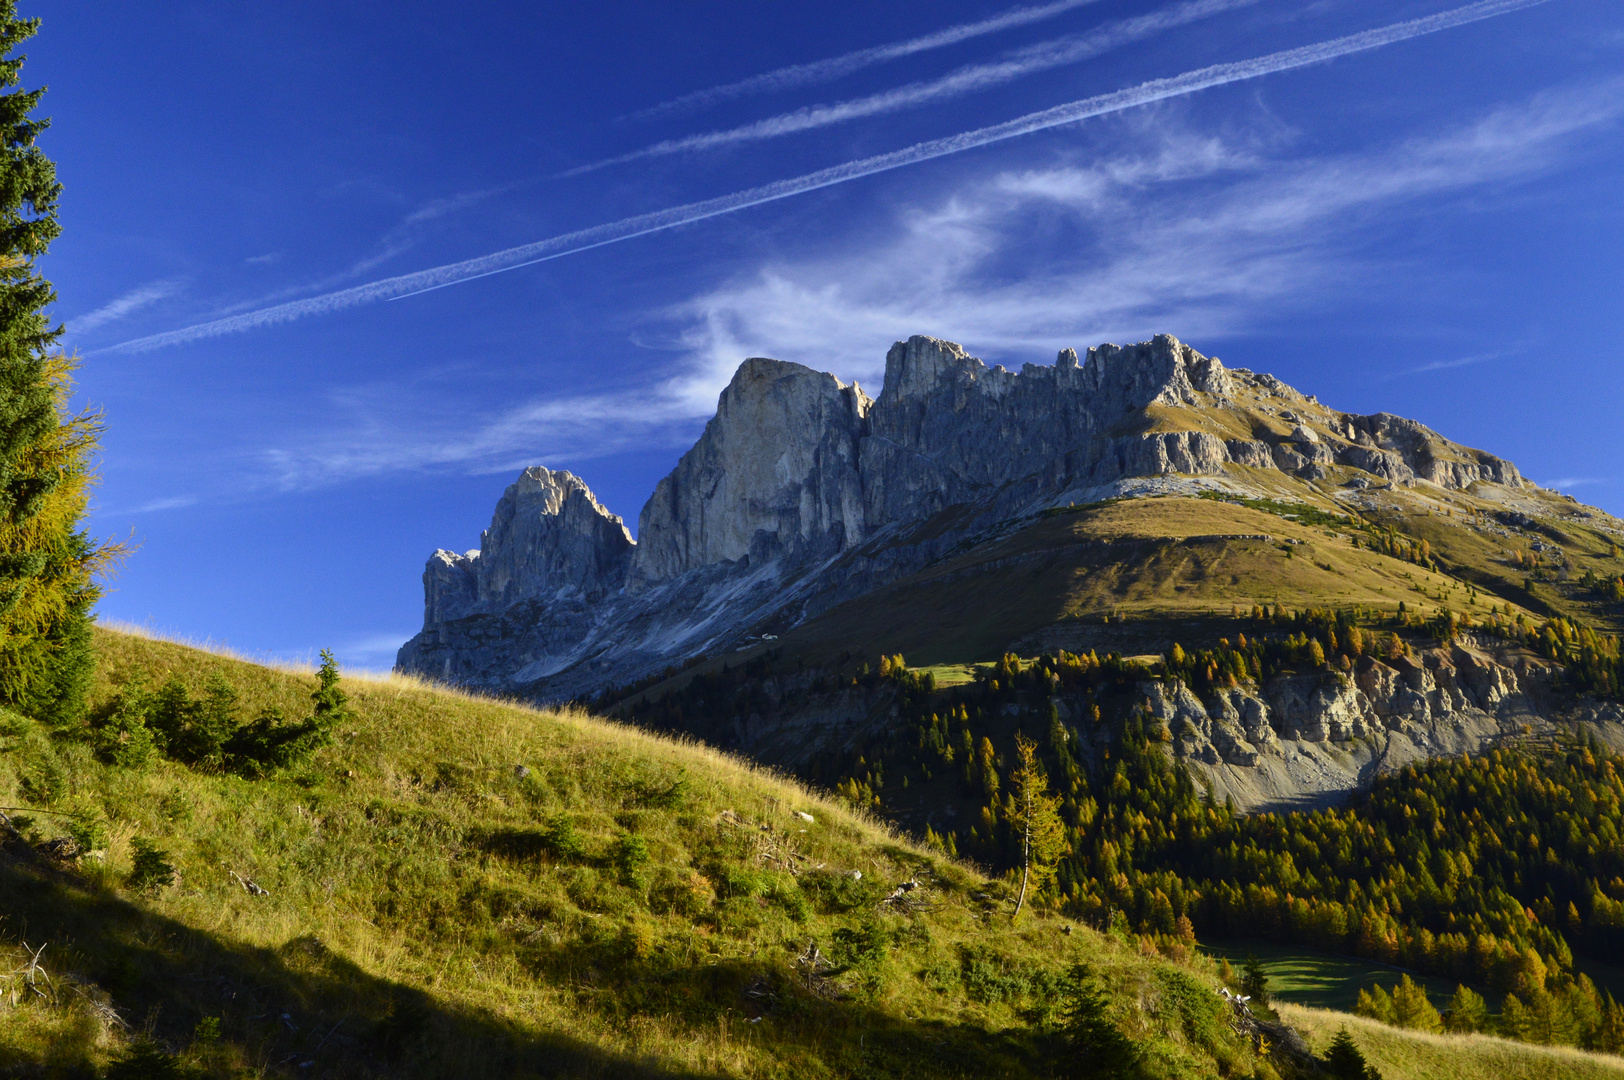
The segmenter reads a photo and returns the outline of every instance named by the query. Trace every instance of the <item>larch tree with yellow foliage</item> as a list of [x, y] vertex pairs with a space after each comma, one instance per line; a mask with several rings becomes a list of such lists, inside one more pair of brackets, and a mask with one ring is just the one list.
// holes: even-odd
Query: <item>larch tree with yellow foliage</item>
[[0, 704], [52, 723], [67, 722], [81, 713], [94, 662], [90, 633], [91, 608], [100, 593], [95, 578], [118, 549], [96, 544], [81, 527], [93, 474], [90, 458], [101, 430], [97, 415], [70, 411], [75, 362], [55, 347], [63, 328], [52, 325], [44, 310], [57, 299], [53, 286], [38, 273], [36, 261], [60, 233], [56, 207], [61, 190], [54, 164], [35, 143], [50, 121], [32, 116], [45, 90], [18, 90], [23, 58], [13, 52], [38, 30], [38, 19], [18, 19], [14, 0], [0, 0], [0, 91], [0, 154]]
[[1022, 846], [1022, 874], [1020, 891], [1012, 918], [1017, 918], [1024, 905], [1029, 885], [1034, 884], [1039, 890], [1053, 875], [1056, 862], [1065, 851], [1066, 840], [1064, 824], [1059, 813], [1060, 800], [1049, 793], [1047, 776], [1038, 757], [1036, 742], [1021, 734], [1016, 734], [1017, 762], [1011, 778], [1014, 809], [1012, 824]]

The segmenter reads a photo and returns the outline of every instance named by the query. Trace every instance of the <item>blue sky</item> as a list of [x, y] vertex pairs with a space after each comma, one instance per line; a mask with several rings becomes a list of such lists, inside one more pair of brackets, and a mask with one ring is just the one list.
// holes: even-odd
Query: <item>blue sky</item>
[[46, 260], [87, 402], [106, 411], [96, 531], [140, 544], [100, 607], [103, 616], [265, 655], [301, 658], [331, 646], [349, 666], [384, 667], [421, 621], [421, 566], [434, 547], [473, 548], [503, 487], [528, 463], [574, 470], [627, 522], [701, 429], [734, 366], [751, 354], [801, 361], [878, 390], [886, 347], [913, 332], [952, 338], [991, 363], [1052, 362], [1056, 350], [1170, 332], [1229, 363], [1272, 372], [1338, 408], [1401, 413], [1516, 461], [1528, 476], [1624, 514], [1620, 324], [1624, 322], [1624, 7], [1602, 0], [1471, 5], [1423, 0], [1190, 0], [1161, 3], [611, 3], [77, 3], [25, 4], [45, 25], [26, 51], [25, 85], [49, 84], [46, 146], [64, 179], [63, 234]]

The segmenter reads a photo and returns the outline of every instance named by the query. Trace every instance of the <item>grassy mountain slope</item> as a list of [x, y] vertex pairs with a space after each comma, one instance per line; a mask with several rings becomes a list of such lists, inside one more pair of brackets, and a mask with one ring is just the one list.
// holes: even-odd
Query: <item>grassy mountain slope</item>
[[1488, 1035], [1434, 1034], [1397, 1028], [1372, 1020], [1332, 1011], [1287, 1004], [1280, 1007], [1281, 1016], [1304, 1034], [1316, 1053], [1323, 1053], [1341, 1028], [1346, 1027], [1369, 1063], [1376, 1066], [1384, 1077], [1433, 1077], [1460, 1080], [1611, 1080], [1624, 1075], [1624, 1058], [1592, 1054], [1566, 1047], [1533, 1046]]
[[[1086, 960], [1110, 987], [1111, 1017], [1142, 1047], [1147, 1077], [1271, 1074], [1225, 1022], [1211, 962], [1183, 952], [1179, 963], [1144, 954], [1137, 939], [1104, 935], [1036, 910], [1012, 927], [1004, 888], [786, 780], [710, 751], [574, 714], [550, 714], [391, 679], [347, 683], [356, 717], [307, 763], [255, 782], [160, 760], [142, 771], [102, 764], [84, 739], [8, 715], [0, 723], [0, 803], [24, 835], [0, 846], [0, 946], [13, 969], [35, 948], [51, 983], [17, 973], [0, 985], [0, 1065], [27, 1075], [80, 1075], [125, 1053], [143, 1032], [213, 1075], [999, 1076], [1050, 1075], [1067, 969]], [[307, 712], [314, 679], [176, 645], [100, 630], [99, 707], [138, 674], [178, 675], [196, 692], [216, 673], [238, 690], [247, 713], [275, 705], [295, 717]], [[179, 875], [173, 886], [139, 889], [128, 884], [137, 839], [156, 844]], [[76, 821], [103, 821], [100, 853], [53, 860], [50, 843]], [[916, 879], [929, 909], [907, 914], [881, 902], [900, 883]], [[829, 961], [818, 972], [796, 962], [812, 942]]]
[[988, 663], [1010, 650], [1027, 657], [1058, 650], [1158, 654], [1172, 645], [1207, 646], [1235, 629], [1230, 614], [1261, 603], [1294, 609], [1358, 607], [1391, 615], [1400, 605], [1428, 617], [1445, 608], [1480, 619], [1493, 610], [1537, 619], [1561, 615], [1615, 634], [1624, 624], [1624, 600], [1613, 600], [1608, 590], [1624, 571], [1624, 523], [1548, 492], [1524, 488], [1507, 510], [1502, 488], [1476, 484], [1483, 496], [1422, 483], [1367, 492], [1332, 491], [1275, 471], [1245, 469], [1268, 483], [1269, 499], [1207, 491], [1207, 498], [1167, 496], [1058, 507], [996, 529], [915, 574], [828, 610], [771, 640], [698, 662], [604, 698], [616, 706], [659, 698], [700, 674], [771, 652], [774, 673], [840, 666], [851, 656], [904, 655], [916, 668]]
[[1205, 498], [1146, 498], [1053, 511], [1011, 535], [983, 542], [874, 594], [845, 604], [781, 637], [776, 648], [814, 663], [851, 646], [867, 654], [901, 654], [920, 666], [994, 660], [1010, 648], [1029, 656], [1046, 648], [1159, 653], [1182, 631], [1185, 645], [1201, 643], [1183, 624], [1263, 603], [1295, 608], [1360, 606], [1392, 612], [1401, 603], [1428, 611], [1445, 603], [1483, 615], [1500, 597], [1486, 592], [1473, 605], [1453, 578], [1352, 543], [1369, 535], [1339, 509], [1276, 503], [1276, 513]]

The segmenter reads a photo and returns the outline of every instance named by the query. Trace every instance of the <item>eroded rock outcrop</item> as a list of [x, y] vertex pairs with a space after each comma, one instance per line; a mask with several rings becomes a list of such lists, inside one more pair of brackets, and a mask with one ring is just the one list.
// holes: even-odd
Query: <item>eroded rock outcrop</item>
[[919, 335], [894, 345], [888, 354], [884, 387], [871, 413], [869, 432], [862, 445], [862, 470], [870, 528], [923, 519], [947, 507], [972, 502], [1013, 485], [1024, 495], [1165, 472], [1219, 475], [1228, 456], [1222, 439], [1202, 430], [1114, 434], [1126, 414], [1153, 407], [1197, 407], [1225, 399], [1233, 382], [1219, 360], [1205, 357], [1166, 334], [1151, 341], [1123, 348], [1108, 344], [1089, 350], [1082, 363], [1072, 349], [1062, 351], [1053, 367], [1025, 364], [1019, 373], [983, 364], [953, 343]]
[[[1385, 663], [1366, 656], [1351, 673], [1327, 672], [1279, 677], [1258, 685], [1218, 690], [1205, 702], [1176, 680], [1145, 682], [1139, 688], [1147, 713], [1168, 726], [1176, 754], [1197, 768], [1219, 796], [1227, 795], [1242, 809], [1311, 805], [1334, 801], [1375, 775], [1441, 754], [1478, 751], [1508, 736], [1550, 728], [1562, 707], [1548, 698], [1553, 668], [1525, 656], [1514, 660], [1495, 656], [1490, 646], [1467, 640]], [[1624, 716], [1614, 705], [1585, 718], [1591, 723], [1617, 726]]]
[[402, 649], [396, 663], [403, 669], [454, 681], [467, 681], [495, 621], [516, 617], [529, 620], [529, 636], [538, 641], [576, 643], [593, 624], [597, 608], [623, 588], [635, 545], [621, 518], [606, 510], [583, 482], [569, 472], [535, 467], [525, 469], [499, 500], [489, 528], [481, 535], [481, 547], [461, 555], [441, 549], [430, 558], [424, 572], [425, 629]]

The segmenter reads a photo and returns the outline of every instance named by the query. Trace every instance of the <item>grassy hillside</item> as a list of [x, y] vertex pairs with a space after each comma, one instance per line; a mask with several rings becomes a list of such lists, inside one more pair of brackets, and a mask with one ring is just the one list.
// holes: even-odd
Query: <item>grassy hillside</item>
[[1460, 492], [1445, 498], [1434, 492], [1401, 489], [1385, 493], [1368, 516], [1372, 522], [1427, 541], [1448, 573], [1538, 613], [1577, 619], [1615, 633], [1624, 628], [1624, 601], [1608, 587], [1624, 573], [1624, 536], [1617, 519], [1559, 497], [1547, 498], [1539, 515], [1505, 508]]
[[[1226, 1021], [1211, 961], [1178, 949], [1179, 963], [1146, 954], [1137, 938], [1103, 935], [1036, 910], [1012, 927], [1005, 888], [796, 785], [714, 752], [573, 714], [548, 714], [398, 680], [346, 682], [355, 714], [310, 761], [255, 781], [160, 760], [141, 770], [103, 764], [81, 732], [52, 732], [20, 716], [0, 719], [0, 804], [19, 831], [0, 845], [0, 970], [18, 969], [0, 985], [0, 1071], [85, 1077], [148, 1037], [210, 1075], [1048, 1076], [1067, 1045], [1061, 1023], [1069, 969], [1085, 961], [1109, 988], [1109, 1015], [1143, 1051], [1142, 1076], [1271, 1075]], [[238, 691], [245, 717], [274, 705], [291, 717], [308, 714], [313, 678], [126, 634], [98, 631], [102, 663], [94, 700], [103, 712], [136, 675], [180, 676], [195, 697], [216, 674]], [[130, 879], [140, 841], [175, 868], [174, 884], [136, 887]], [[51, 842], [75, 829], [97, 849], [75, 859]], [[906, 880], [915, 911], [882, 901]], [[40, 948], [40, 975], [21, 970]], [[798, 963], [815, 944], [824, 964]]]

